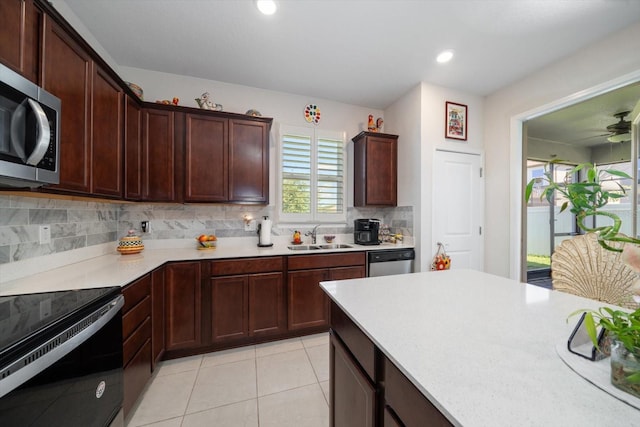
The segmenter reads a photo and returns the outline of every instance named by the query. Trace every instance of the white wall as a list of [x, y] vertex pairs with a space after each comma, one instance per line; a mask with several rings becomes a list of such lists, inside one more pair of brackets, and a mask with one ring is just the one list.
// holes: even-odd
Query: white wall
[[[422, 168], [421, 157], [422, 148], [421, 109], [421, 85], [418, 85], [385, 110], [386, 127], [385, 132], [399, 135], [398, 142], [398, 173], [397, 177], [398, 191], [398, 206], [413, 206], [414, 224], [414, 239], [416, 254], [415, 271], [423, 271], [422, 264], [423, 255], [421, 238], [423, 226], [420, 220], [422, 207], [421, 202], [421, 172]], [[427, 250], [425, 257], [430, 256]]]
[[543, 107], [550, 109], [568, 105], [572, 101], [583, 100], [588, 95], [603, 89], [603, 85], [613, 88], [617, 85], [628, 84], [629, 79], [638, 78], [640, 67], [640, 24], [635, 24], [529, 76], [487, 97], [485, 106], [484, 134], [486, 158], [486, 203], [485, 268], [487, 272], [507, 277], [519, 278], [520, 240], [521, 236], [522, 170], [521, 127], [516, 120], [542, 113]]
[[[395, 123], [390, 129], [401, 136], [405, 151], [399, 154], [399, 167], [398, 184], [405, 196], [413, 200], [415, 224], [414, 233], [420, 271], [429, 270], [432, 257], [438, 247], [432, 238], [432, 210], [437, 208], [432, 205], [433, 195], [432, 184], [433, 158], [436, 149], [476, 153], [481, 154], [484, 146], [483, 135], [483, 117], [484, 101], [482, 97], [451, 89], [425, 83], [421, 83], [417, 88], [410, 91], [385, 111], [387, 121]], [[468, 137], [466, 142], [445, 139], [445, 104], [446, 100], [468, 105]], [[408, 170], [402, 170], [405, 165]]]

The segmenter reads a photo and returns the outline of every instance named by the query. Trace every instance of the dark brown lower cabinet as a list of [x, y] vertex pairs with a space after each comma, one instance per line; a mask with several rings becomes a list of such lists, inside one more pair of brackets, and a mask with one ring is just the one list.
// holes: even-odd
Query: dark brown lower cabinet
[[211, 339], [214, 342], [248, 337], [248, 275], [237, 276], [214, 278], [211, 279], [211, 291], [212, 335]]
[[285, 302], [283, 273], [279, 272], [275, 273], [266, 273], [250, 275], [248, 283], [249, 289], [249, 336], [258, 336], [282, 333], [286, 332]]
[[291, 330], [329, 326], [329, 310], [327, 297], [318, 284], [322, 281], [329, 280], [329, 273], [328, 269], [315, 269], [317, 270], [296, 271], [288, 273], [288, 328]]
[[451, 426], [450, 422], [373, 343], [337, 305], [332, 302], [331, 307], [330, 391], [330, 426], [335, 427], [370, 426], [398, 427]]
[[211, 342], [216, 343], [230, 342], [251, 337], [286, 333], [283, 263], [282, 257], [216, 261], [211, 262], [211, 321]]
[[122, 291], [125, 301], [122, 311], [123, 315], [122, 321], [123, 325], [123, 385], [124, 393], [123, 408], [124, 416], [126, 417], [144, 388], [151, 375], [151, 275], [148, 274], [126, 286]]
[[388, 359], [384, 356], [384, 399], [386, 404], [385, 409], [396, 416], [401, 425], [408, 427], [420, 427], [425, 426], [444, 427], [452, 426], [451, 422], [421, 393], [399, 369]]
[[375, 387], [337, 337], [333, 333], [330, 342], [331, 379], [330, 390], [330, 402], [331, 410], [330, 427], [371, 427], [375, 426], [376, 404], [376, 391]]
[[329, 300], [318, 284], [323, 281], [359, 278], [365, 277], [365, 252], [350, 252], [349, 253], [293, 256], [288, 257], [287, 299], [288, 305], [288, 329], [292, 331], [316, 328], [328, 328], [330, 319], [329, 310]]
[[165, 267], [165, 346], [166, 351], [171, 350], [197, 348], [201, 343], [201, 266], [199, 261], [190, 261], [188, 262], [176, 262], [168, 263]]
[[395, 415], [391, 411], [389, 407], [385, 407], [384, 409], [383, 416], [383, 426], [386, 427], [402, 427], [402, 425]]

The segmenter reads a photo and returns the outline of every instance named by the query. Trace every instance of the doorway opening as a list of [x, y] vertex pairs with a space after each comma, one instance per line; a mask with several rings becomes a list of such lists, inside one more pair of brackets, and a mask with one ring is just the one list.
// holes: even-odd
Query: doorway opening
[[[636, 235], [638, 172], [637, 138], [635, 129], [640, 118], [640, 83], [636, 82], [523, 122], [523, 158], [525, 165], [523, 179], [525, 183], [542, 176], [547, 168], [556, 183], [568, 180], [576, 182], [584, 178], [578, 174], [568, 173], [579, 163], [595, 163], [599, 169], [615, 169], [625, 172], [634, 179], [619, 180], [611, 179], [609, 184], [613, 186], [622, 185], [627, 191], [626, 197], [609, 201], [607, 208], [620, 216], [623, 226], [620, 232], [630, 235]], [[551, 258], [556, 247], [563, 241], [582, 233], [575, 218], [568, 209], [561, 212], [565, 199], [540, 199], [546, 181], [542, 180], [535, 185], [531, 200], [523, 206], [523, 241], [521, 261], [521, 277], [529, 283], [552, 288], [552, 267]], [[588, 226], [592, 227], [606, 224], [595, 224], [596, 218], [592, 217]], [[550, 159], [559, 163], [549, 163]], [[625, 129], [619, 130], [623, 124]]]

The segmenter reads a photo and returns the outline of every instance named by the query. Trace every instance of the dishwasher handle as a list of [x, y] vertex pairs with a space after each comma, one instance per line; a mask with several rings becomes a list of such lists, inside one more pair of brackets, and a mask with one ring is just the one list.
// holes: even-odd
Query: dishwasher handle
[[412, 249], [399, 249], [394, 250], [390, 250], [368, 251], [368, 262], [371, 263], [389, 262], [394, 261], [411, 260], [415, 260], [415, 251]]

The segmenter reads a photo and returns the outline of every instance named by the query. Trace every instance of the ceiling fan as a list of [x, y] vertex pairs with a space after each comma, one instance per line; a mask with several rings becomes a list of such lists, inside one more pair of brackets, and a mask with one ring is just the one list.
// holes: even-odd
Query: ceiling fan
[[614, 117], [618, 118], [619, 121], [606, 127], [606, 129], [610, 134], [607, 138], [608, 141], [614, 143], [618, 143], [632, 140], [630, 132], [631, 128], [631, 122], [623, 119], [631, 112], [629, 111], [623, 111], [615, 114], [614, 113]]

